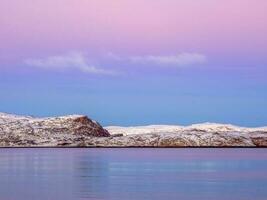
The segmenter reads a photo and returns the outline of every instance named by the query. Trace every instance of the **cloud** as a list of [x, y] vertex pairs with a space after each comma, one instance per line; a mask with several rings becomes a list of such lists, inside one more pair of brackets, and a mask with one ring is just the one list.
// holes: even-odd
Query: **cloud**
[[111, 52], [108, 52], [107, 55], [108, 58], [114, 60], [118, 61], [122, 61], [126, 59], [121, 56], [116, 54], [115, 54]]
[[197, 64], [205, 63], [207, 60], [206, 56], [202, 55], [203, 54], [191, 53], [182, 53], [177, 55], [163, 56], [142, 56], [130, 57], [131, 61], [135, 62], [144, 63], [152, 63], [160, 65], [166, 65], [185, 66]]
[[117, 73], [113, 71], [108, 70], [97, 67], [89, 63], [83, 53], [79, 52], [73, 52], [66, 55], [53, 56], [41, 59], [29, 59], [25, 60], [25, 64], [29, 66], [35, 67], [52, 70], [60, 70], [75, 69], [80, 71], [84, 73], [93, 74], [114, 75], [118, 74]]
[[111, 59], [119, 61], [126, 60], [136, 63], [147, 64], [153, 64], [163, 66], [172, 66], [181, 67], [193, 65], [206, 63], [207, 62], [207, 58], [205, 55], [197, 53], [184, 53], [173, 55], [169, 55], [157, 56], [153, 55], [143, 56], [138, 56], [122, 57], [112, 53], [107, 54]]
[[[63, 71], [68, 70], [76, 70], [85, 73], [89, 74], [108, 75], [119, 75], [123, 74], [112, 70], [107, 70], [106, 68], [102, 68], [98, 66], [93, 65], [85, 55], [81, 52], [73, 52], [63, 55], [53, 56], [37, 59], [27, 59], [23, 62], [29, 66], [51, 70]], [[205, 55], [197, 53], [184, 53], [173, 55], [153, 56], [155, 55], [141, 56], [125, 56], [117, 55], [112, 53], [108, 53], [107, 55], [109, 59], [113, 60], [120, 63], [126, 62], [144, 64], [156, 65], [164, 67], [183, 67], [193, 65], [202, 64], [208, 61]]]

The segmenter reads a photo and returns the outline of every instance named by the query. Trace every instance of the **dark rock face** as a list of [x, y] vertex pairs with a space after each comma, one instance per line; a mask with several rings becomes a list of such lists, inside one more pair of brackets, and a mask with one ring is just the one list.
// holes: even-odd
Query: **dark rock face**
[[253, 143], [257, 146], [267, 147], [267, 132], [252, 132], [251, 134], [250, 132], [250, 137]]

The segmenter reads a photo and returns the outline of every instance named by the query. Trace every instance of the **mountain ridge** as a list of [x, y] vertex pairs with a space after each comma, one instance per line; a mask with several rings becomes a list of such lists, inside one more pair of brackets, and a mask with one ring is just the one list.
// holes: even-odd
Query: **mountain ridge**
[[24, 116], [5, 113], [0, 113], [0, 147], [40, 147], [44, 146], [51, 147], [137, 147], [267, 147], [267, 127], [250, 128], [237, 126], [229, 124], [208, 123], [194, 124], [189, 126], [167, 125], [154, 125], [129, 127], [111, 126], [103, 127], [97, 122], [84, 115], [73, 115], [54, 117], [37, 118], [30, 116]]

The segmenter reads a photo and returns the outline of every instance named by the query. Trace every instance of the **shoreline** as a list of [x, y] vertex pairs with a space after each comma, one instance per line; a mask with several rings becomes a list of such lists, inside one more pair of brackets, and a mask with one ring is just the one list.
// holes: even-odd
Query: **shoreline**
[[140, 126], [132, 127], [121, 127], [115, 126], [103, 127], [97, 122], [83, 115], [74, 115], [58, 117], [38, 118], [8, 114], [4, 113], [0, 113], [0, 147], [5, 148], [248, 148], [267, 147], [267, 127], [251, 128], [240, 127], [229, 124], [222, 124], [210, 123], [196, 124], [189, 126], [161, 125]]

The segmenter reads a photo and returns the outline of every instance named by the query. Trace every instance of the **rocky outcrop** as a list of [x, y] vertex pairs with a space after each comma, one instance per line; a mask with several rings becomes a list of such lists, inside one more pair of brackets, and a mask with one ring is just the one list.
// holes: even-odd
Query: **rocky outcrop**
[[51, 118], [40, 118], [26, 117], [0, 113], [0, 147], [63, 147], [151, 147], [257, 147], [267, 147], [267, 127], [257, 128], [247, 128], [230, 125], [205, 123], [188, 126], [172, 126], [162, 125], [131, 127], [110, 127], [102, 128], [101, 125], [85, 116], [75, 115]]
[[267, 130], [263, 131], [257, 131], [249, 133], [250, 138], [252, 141], [254, 145], [258, 146], [267, 147]]
[[0, 146], [54, 146], [71, 144], [76, 141], [80, 141], [84, 137], [106, 137], [110, 136], [108, 131], [101, 127], [101, 125], [85, 116], [75, 115], [61, 117], [49, 118], [40, 118], [26, 117], [0, 113]]
[[205, 123], [203, 124], [199, 124], [188, 126], [179, 126], [157, 125], [150, 126], [130, 127], [115, 127], [117, 126], [105, 127], [112, 135], [123, 135], [123, 137], [115, 137], [108, 140], [104, 138], [102, 142], [98, 142], [98, 145], [102, 143], [105, 145], [114, 146], [144, 146], [159, 147], [257, 147], [267, 147], [267, 127], [255, 128], [247, 128], [224, 124]]

